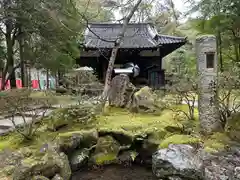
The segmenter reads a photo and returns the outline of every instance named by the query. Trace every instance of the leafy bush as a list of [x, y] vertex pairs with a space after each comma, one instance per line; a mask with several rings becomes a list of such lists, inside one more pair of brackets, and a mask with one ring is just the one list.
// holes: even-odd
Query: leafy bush
[[41, 123], [37, 124], [36, 123], [41, 121], [45, 116], [47, 111], [50, 107], [51, 105], [49, 101], [49, 99], [36, 99], [31, 97], [31, 90], [27, 89], [22, 89], [18, 90], [13, 90], [2, 92], [0, 99], [0, 105], [1, 103], [0, 110], [2, 114], [3, 114], [5, 119], [9, 119], [12, 123], [17, 133], [18, 133], [24, 137], [24, 139], [31, 140], [31, 139], [35, 134], [39, 127]]
[[193, 120], [194, 119], [194, 115], [195, 105], [197, 98], [197, 96], [196, 96], [198, 88], [197, 83], [197, 77], [195, 77], [191, 75], [185, 74], [185, 76], [176, 76], [173, 79], [172, 85], [167, 86], [167, 92], [174, 96], [178, 97], [179, 104], [186, 103], [188, 107], [188, 112], [183, 111], [180, 109], [171, 109], [174, 111], [183, 113], [189, 120]]
[[[233, 114], [239, 111], [240, 105], [240, 80], [239, 78], [240, 70], [239, 66], [232, 66], [234, 67], [230, 69], [221, 73], [220, 74], [218, 78], [218, 89], [219, 91], [217, 99], [218, 100], [220, 116], [224, 127], [225, 126], [227, 119]], [[210, 88], [214, 88], [212, 85]]]

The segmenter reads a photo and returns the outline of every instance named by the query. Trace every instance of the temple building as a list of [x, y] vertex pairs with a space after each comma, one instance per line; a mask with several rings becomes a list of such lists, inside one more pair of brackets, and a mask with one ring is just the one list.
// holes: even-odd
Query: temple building
[[[123, 41], [120, 46], [115, 63], [115, 68], [124, 68], [123, 65], [127, 63], [131, 63], [135, 64], [140, 68], [140, 72], [138, 76], [131, 79], [134, 85], [147, 85], [155, 89], [162, 88], [165, 84], [165, 75], [164, 70], [162, 67], [162, 59], [170, 53], [184, 45], [187, 41], [187, 39], [183, 37], [179, 37], [163, 35], [158, 34], [155, 27], [150, 23], [132, 23], [128, 25]], [[81, 48], [80, 58], [76, 62], [81, 66], [85, 66], [92, 67], [97, 75], [100, 81], [104, 81], [106, 72], [111, 54], [111, 50], [114, 46], [114, 42], [118, 36], [122, 29], [123, 24], [107, 23], [91, 23], [86, 30], [84, 36], [84, 42]]]

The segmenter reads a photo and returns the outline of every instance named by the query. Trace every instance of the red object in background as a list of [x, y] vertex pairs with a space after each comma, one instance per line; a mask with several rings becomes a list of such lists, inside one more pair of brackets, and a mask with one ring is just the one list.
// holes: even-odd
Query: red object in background
[[[10, 81], [8, 79], [6, 86], [5, 85], [5, 90], [10, 89]], [[0, 87], [1, 89], [2, 79], [2, 78], [0, 78]]]
[[[37, 80], [32, 80], [32, 88], [35, 89], [39, 89], [39, 81]], [[16, 85], [18, 89], [21, 88], [22, 88], [22, 81], [19, 79], [16, 80]], [[6, 83], [5, 90], [11, 89], [10, 88], [10, 82], [8, 79], [7, 85]], [[1, 84], [2, 78], [0, 78], [0, 90], [1, 88]]]
[[35, 89], [39, 89], [39, 84], [38, 80], [32, 80], [32, 88]]
[[17, 88], [22, 88], [22, 82], [19, 78], [18, 80], [17, 78], [16, 83]]

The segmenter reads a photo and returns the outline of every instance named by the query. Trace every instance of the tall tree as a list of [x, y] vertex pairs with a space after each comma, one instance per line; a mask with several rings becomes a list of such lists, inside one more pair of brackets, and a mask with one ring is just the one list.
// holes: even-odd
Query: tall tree
[[[10, 79], [12, 88], [16, 87], [15, 74], [15, 69], [21, 65], [22, 79], [24, 81], [24, 67], [26, 62], [33, 67], [42, 68], [46, 68], [50, 71], [56, 71], [56, 69], [62, 69], [69, 68], [71, 64], [75, 61], [76, 57], [79, 57], [78, 42], [75, 40], [81, 39], [81, 35], [84, 29], [84, 24], [82, 18], [76, 13], [76, 9], [77, 4], [74, 4], [67, 0], [34, 0], [36, 1], [28, 0], [2, 0], [0, 3], [0, 7], [3, 9], [0, 13], [0, 34], [6, 43], [6, 50], [5, 63], [2, 75], [2, 90], [8, 79]], [[80, 7], [85, 10], [91, 7], [92, 12], [97, 12], [92, 9], [98, 9], [98, 4], [89, 4], [87, 0], [77, 1], [82, 4], [86, 3]], [[109, 17], [109, 13], [100, 11], [94, 18], [102, 18]]]
[[102, 96], [103, 101], [103, 105], [105, 105], [105, 103], [108, 97], [108, 93], [110, 88], [112, 74], [113, 68], [118, 51], [120, 47], [121, 43], [123, 40], [129, 22], [140, 5], [142, 1], [143, 0], [137, 0], [136, 4], [134, 6], [128, 15], [125, 17], [124, 18], [122, 29], [118, 37], [115, 41], [114, 46], [112, 50], [108, 66], [106, 74], [105, 84], [104, 89]]
[[240, 22], [239, 17], [240, 13], [240, 2], [236, 0], [201, 0], [195, 4], [191, 12], [195, 11], [199, 11], [201, 16], [197, 18], [195, 26], [202, 33], [208, 33], [215, 34], [217, 38], [218, 52], [219, 58], [220, 70], [224, 71], [224, 65], [226, 66], [232, 62], [240, 62], [240, 43], [239, 38], [240, 40], [239, 26]]

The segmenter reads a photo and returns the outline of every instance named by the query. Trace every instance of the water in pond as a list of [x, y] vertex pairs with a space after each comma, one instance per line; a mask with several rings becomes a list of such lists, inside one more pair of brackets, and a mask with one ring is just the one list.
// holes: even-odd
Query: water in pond
[[110, 166], [104, 167], [97, 169], [85, 170], [79, 171], [74, 174], [73, 175], [72, 180], [155, 180], [152, 175], [152, 173], [151, 169], [148, 169], [148, 170], [142, 167], [138, 166], [124, 167], [125, 166], [116, 165], [112, 165]]

